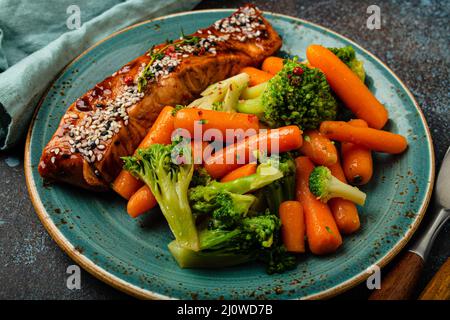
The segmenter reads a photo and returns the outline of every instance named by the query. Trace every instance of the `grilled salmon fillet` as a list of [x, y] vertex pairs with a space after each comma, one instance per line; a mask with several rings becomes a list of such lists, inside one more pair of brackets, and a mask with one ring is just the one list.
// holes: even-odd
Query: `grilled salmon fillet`
[[43, 151], [38, 169], [44, 179], [65, 182], [88, 189], [98, 191], [106, 190], [122, 168], [122, 157], [133, 153], [164, 106], [190, 103], [209, 85], [235, 75], [245, 66], [259, 66], [266, 57], [274, 54], [281, 46], [281, 38], [257, 9], [252, 4], [240, 8], [229, 17], [218, 21], [206, 29], [201, 29], [189, 36], [184, 36], [175, 41], [154, 46], [148, 53], [135, 59], [101, 82], [70, 105], [62, 119], [57, 130]]

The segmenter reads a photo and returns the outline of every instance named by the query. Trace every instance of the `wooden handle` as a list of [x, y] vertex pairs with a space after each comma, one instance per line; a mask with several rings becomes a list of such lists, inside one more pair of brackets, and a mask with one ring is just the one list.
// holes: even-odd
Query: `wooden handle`
[[402, 258], [389, 274], [385, 275], [386, 276], [381, 275], [382, 279], [381, 288], [373, 292], [369, 298], [369, 300], [406, 300], [410, 298], [417, 283], [424, 266], [424, 262], [422, 258], [416, 254], [408, 251]]
[[421, 300], [450, 300], [450, 257], [446, 261], [428, 284], [424, 290], [421, 294], [419, 298]]

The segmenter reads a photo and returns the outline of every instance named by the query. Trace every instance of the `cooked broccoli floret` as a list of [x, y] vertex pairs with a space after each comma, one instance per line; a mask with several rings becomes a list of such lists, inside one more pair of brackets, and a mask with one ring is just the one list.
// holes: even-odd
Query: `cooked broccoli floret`
[[198, 251], [190, 250], [180, 246], [176, 241], [172, 241], [168, 246], [171, 253], [181, 268], [222, 268], [242, 264], [251, 261], [255, 259], [255, 253], [247, 251], [240, 253], [237, 249], [236, 251], [230, 250], [220, 250]]
[[263, 189], [266, 200], [270, 211], [278, 215], [279, 205], [284, 201], [293, 200], [295, 197], [295, 165], [293, 157], [290, 153], [282, 153], [279, 158], [279, 168], [283, 174], [283, 178], [279, 179], [270, 184]]
[[199, 186], [189, 189], [189, 197], [190, 201], [198, 201], [206, 196], [209, 197], [222, 191], [240, 194], [244, 194], [262, 188], [276, 180], [277, 180], [283, 177], [282, 171], [271, 161], [266, 161], [268, 162], [258, 165], [255, 175], [254, 174], [226, 182], [221, 182], [213, 181], [205, 186]]
[[201, 250], [197, 252], [181, 247], [174, 241], [169, 244], [169, 249], [181, 268], [210, 268], [232, 266], [254, 260], [262, 260], [267, 264], [267, 273], [281, 272], [293, 268], [295, 260], [293, 256], [285, 252], [284, 247], [276, 242], [278, 232], [281, 224], [279, 218], [272, 214], [268, 213], [254, 217], [243, 218], [237, 227], [231, 230], [204, 228], [199, 233]]
[[190, 185], [191, 188], [194, 187], [201, 185], [204, 186], [211, 182], [213, 180], [212, 178], [204, 167], [199, 166], [199, 167], [194, 170], [193, 176]]
[[254, 114], [258, 115], [260, 119], [271, 127], [280, 127], [288, 125], [297, 125], [304, 129], [312, 129], [317, 128], [322, 121], [329, 120], [333, 120], [336, 116], [337, 106], [337, 102], [332, 93], [324, 74], [318, 69], [314, 68], [310, 68], [294, 60], [286, 60], [282, 70], [268, 81], [267, 87], [255, 98], [239, 101], [237, 108], [238, 112]]
[[288, 270], [295, 268], [296, 264], [296, 259], [291, 253], [287, 252], [286, 248], [281, 244], [273, 247], [262, 251], [264, 252], [260, 256], [260, 260], [266, 263], [266, 270], [268, 274], [278, 273], [282, 273]]
[[366, 197], [366, 194], [361, 191], [357, 188], [349, 185], [341, 181], [332, 175], [330, 169], [324, 166], [317, 166], [312, 172], [310, 176], [309, 183], [309, 187], [311, 192], [316, 196], [320, 198], [323, 202], [327, 202], [329, 199], [338, 197], [346, 199], [360, 205], [364, 205]]
[[230, 228], [236, 225], [242, 218], [246, 216], [249, 209], [255, 201], [255, 197], [251, 195], [244, 195], [233, 193], [223, 190], [218, 192], [214, 189], [204, 189], [205, 193], [201, 194], [196, 192], [193, 197], [190, 197], [191, 208], [195, 214], [210, 214], [212, 218], [209, 223], [216, 228]]
[[275, 166], [273, 161], [259, 165], [255, 174], [237, 179], [227, 182], [222, 182], [212, 181], [206, 185], [200, 185], [193, 188], [189, 189], [188, 194], [189, 201], [194, 214], [199, 215], [206, 214], [210, 214], [212, 218], [210, 222], [217, 228], [228, 228], [232, 227], [245, 216], [256, 199], [254, 195], [246, 195], [244, 194], [261, 188], [284, 176], [280, 166]]
[[331, 51], [349, 67], [364, 83], [365, 80], [365, 70], [362, 61], [357, 59], [356, 54], [353, 47], [351, 46], [345, 46], [347, 47], [337, 48], [327, 48]]
[[179, 150], [179, 145], [175, 142], [170, 145], [155, 144], [147, 148], [138, 150], [135, 156], [123, 158], [125, 162], [124, 168], [139, 178], [149, 186], [159, 205], [179, 245], [194, 250], [199, 250], [199, 241], [194, 218], [192, 214], [187, 195], [190, 182], [193, 174], [194, 168], [192, 161], [186, 161], [186, 163], [177, 164], [172, 159], [173, 153], [179, 154], [182, 152], [184, 156], [190, 156], [190, 150]]

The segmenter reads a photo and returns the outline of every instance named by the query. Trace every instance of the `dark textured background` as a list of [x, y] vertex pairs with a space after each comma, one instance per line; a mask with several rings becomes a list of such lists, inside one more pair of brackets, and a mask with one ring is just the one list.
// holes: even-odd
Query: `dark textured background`
[[[433, 136], [436, 154], [436, 161], [439, 165], [450, 142], [449, 72], [450, 14], [450, 1], [442, 1], [308, 1], [282, 0], [280, 1], [252, 1], [261, 9], [298, 17], [320, 24], [352, 39], [373, 53], [386, 63], [403, 80], [413, 93], [424, 112]], [[23, 146], [0, 154], [0, 298], [7, 299], [123, 299], [128, 297], [82, 271], [82, 290], [70, 290], [66, 288], [66, 268], [73, 263], [68, 257], [51, 239], [40, 223], [29, 199], [25, 184], [23, 168]], [[437, 239], [425, 268], [417, 293], [420, 292], [449, 255], [450, 251], [450, 226], [448, 222]], [[382, 29], [370, 31], [366, 27], [367, 7], [373, 3], [381, 7]], [[248, 1], [204, 1], [196, 9], [236, 7]], [[338, 297], [346, 299], [352, 298], [365, 299], [369, 293], [364, 284]]]

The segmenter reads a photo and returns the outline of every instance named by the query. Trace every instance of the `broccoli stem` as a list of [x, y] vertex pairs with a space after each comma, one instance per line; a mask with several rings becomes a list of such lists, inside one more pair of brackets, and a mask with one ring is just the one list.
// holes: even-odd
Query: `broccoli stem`
[[178, 244], [177, 241], [172, 241], [168, 246], [171, 253], [181, 268], [221, 268], [245, 263], [254, 260], [255, 258], [253, 254], [243, 254], [224, 251], [200, 251], [196, 252], [183, 247]]
[[236, 110], [241, 113], [260, 115], [264, 113], [265, 109], [262, 100], [262, 95], [252, 99], [242, 100], [239, 101], [236, 107]]
[[295, 199], [295, 176], [289, 175], [269, 185], [263, 189], [270, 212], [278, 215], [279, 208], [282, 202]]
[[262, 94], [266, 89], [268, 85], [268, 82], [266, 82], [244, 89], [241, 95], [241, 98], [245, 100], [257, 98], [257, 97], [262, 95]]
[[192, 163], [186, 164], [174, 165], [171, 159], [173, 151], [178, 147], [178, 141], [170, 145], [154, 144], [147, 148], [138, 149], [136, 156], [122, 158], [125, 162], [124, 168], [140, 179], [150, 188], [158, 203], [162, 212], [166, 219], [172, 232], [179, 244], [193, 250], [199, 250], [199, 241], [194, 217], [189, 204], [188, 195], [189, 185], [193, 176], [194, 166]]
[[[187, 192], [188, 194], [189, 181], [191, 180], [193, 173], [193, 165], [189, 165], [187, 176], [180, 177], [181, 180], [176, 181], [174, 187], [164, 183], [170, 181], [170, 179], [162, 166], [159, 166], [157, 170], [157, 174], [163, 184], [163, 186], [157, 184], [146, 175], [140, 175], [141, 179], [149, 186], [156, 199], [163, 214], [166, 219], [173, 234], [180, 245], [196, 251], [199, 250], [199, 244], [196, 226], [190, 207]], [[147, 168], [147, 170], [152, 170], [152, 168]]]
[[278, 212], [280, 204], [284, 201], [284, 197], [282, 187], [280, 183], [278, 182], [274, 182], [266, 187], [265, 189], [264, 187], [264, 193], [266, 197], [267, 204], [269, 208], [270, 212], [271, 212], [278, 215]]
[[283, 183], [285, 198], [287, 200], [294, 200], [296, 197], [296, 179], [294, 175], [290, 175], [285, 177]]
[[366, 194], [355, 187], [349, 185], [332, 176], [328, 186], [328, 192], [329, 194], [327, 198], [331, 198], [340, 197], [351, 201], [359, 205], [364, 205], [366, 197]]
[[283, 173], [279, 170], [268, 163], [264, 163], [259, 165], [256, 173], [245, 177], [240, 178], [227, 182], [220, 183], [216, 182], [209, 185], [215, 188], [215, 186], [230, 192], [241, 194], [244, 194], [261, 188], [266, 186], [275, 181], [283, 177]]
[[242, 92], [248, 85], [249, 77], [245, 72], [239, 75], [241, 77], [235, 77], [235, 81], [230, 82], [227, 89], [227, 92], [223, 100], [221, 111], [231, 112], [235, 111], [235, 106], [237, 105], [240, 96]]

